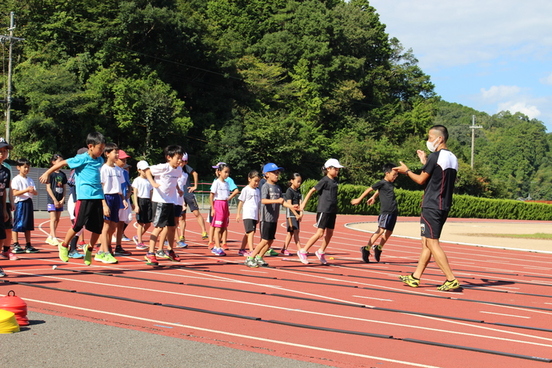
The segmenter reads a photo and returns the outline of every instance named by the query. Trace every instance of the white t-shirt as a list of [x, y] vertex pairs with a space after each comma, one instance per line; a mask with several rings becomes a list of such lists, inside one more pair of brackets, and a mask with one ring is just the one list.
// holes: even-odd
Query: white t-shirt
[[229, 184], [227, 182], [216, 179], [215, 179], [210, 189], [210, 193], [214, 193], [214, 200], [226, 200], [229, 198], [230, 194]]
[[149, 168], [156, 183], [160, 184], [159, 188], [154, 188], [153, 191], [152, 201], [159, 203], [171, 203], [176, 204], [178, 199], [178, 195], [176, 186], [178, 185], [178, 180], [182, 175], [182, 169], [179, 165], [175, 168], [171, 167], [169, 163], [164, 163], [151, 166]]
[[[12, 179], [11, 184], [11, 190], [15, 191], [16, 190], [24, 190], [31, 186], [36, 187], [33, 180], [29, 177], [24, 178], [19, 174]], [[14, 202], [17, 203], [34, 197], [33, 193], [27, 192], [18, 196], [14, 196]]]
[[117, 166], [111, 166], [104, 164], [100, 170], [100, 178], [103, 188], [104, 194], [122, 194], [121, 185], [125, 182], [123, 171], [123, 169]]
[[243, 202], [242, 212], [243, 210], [242, 219], [249, 219], [258, 220], [260, 201], [260, 188], [253, 188], [249, 186], [249, 185], [243, 188], [238, 199]]
[[184, 196], [186, 189], [187, 191], [186, 184], [188, 177], [188, 173], [184, 172], [183, 172], [182, 176], [177, 180], [177, 184], [180, 189], [181, 190], [183, 195], [182, 196], [177, 193], [178, 196], [176, 205], [180, 206], [184, 206]]
[[151, 192], [153, 188], [153, 187], [150, 182], [146, 179], [141, 177], [138, 177], [134, 179], [132, 183], [132, 187], [136, 190], [136, 194], [138, 198], [150, 198], [151, 200]]

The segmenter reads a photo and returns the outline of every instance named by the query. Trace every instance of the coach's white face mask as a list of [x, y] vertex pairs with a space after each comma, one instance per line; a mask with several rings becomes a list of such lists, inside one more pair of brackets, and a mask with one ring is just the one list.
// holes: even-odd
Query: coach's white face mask
[[431, 152], [435, 152], [438, 147], [441, 144], [438, 142], [439, 138], [437, 137], [433, 142], [427, 141], [426, 140], [426, 145], [429, 151]]

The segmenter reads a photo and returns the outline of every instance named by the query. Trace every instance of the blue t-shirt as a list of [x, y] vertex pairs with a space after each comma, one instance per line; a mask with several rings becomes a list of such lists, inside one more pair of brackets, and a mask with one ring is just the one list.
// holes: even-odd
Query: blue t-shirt
[[93, 158], [86, 152], [66, 160], [68, 165], [71, 169], [75, 169], [75, 186], [78, 200], [95, 199], [105, 199], [100, 177], [100, 170], [105, 160], [101, 157]]

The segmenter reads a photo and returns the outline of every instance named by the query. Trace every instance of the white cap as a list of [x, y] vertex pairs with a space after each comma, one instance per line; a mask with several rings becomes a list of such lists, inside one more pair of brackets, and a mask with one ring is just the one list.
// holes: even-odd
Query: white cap
[[188, 161], [188, 153], [183, 153], [182, 157], [182, 161]]
[[341, 168], [345, 167], [341, 165], [337, 159], [332, 158], [330, 159], [329, 159], [325, 162], [324, 167], [326, 169], [330, 167]]
[[149, 168], [149, 164], [144, 160], [142, 160], [137, 163], [137, 169], [142, 170], [148, 169]]

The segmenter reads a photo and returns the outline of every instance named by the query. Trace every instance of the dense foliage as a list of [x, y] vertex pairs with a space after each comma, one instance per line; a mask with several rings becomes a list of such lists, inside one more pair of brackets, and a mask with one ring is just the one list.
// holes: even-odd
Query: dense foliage
[[[159, 162], [163, 146], [175, 143], [183, 145], [190, 154], [190, 163], [203, 176], [209, 175], [211, 165], [221, 160], [230, 163], [237, 182], [244, 182], [248, 171], [272, 160], [290, 171], [300, 171], [304, 177], [319, 178], [321, 165], [328, 157], [336, 157], [348, 167], [341, 175], [345, 183], [368, 185], [381, 178], [381, 164], [403, 160], [414, 169], [421, 168], [414, 151], [423, 148], [427, 128], [436, 122], [451, 127], [451, 147], [462, 161], [457, 191], [478, 196], [516, 198], [530, 195], [536, 199], [552, 199], [550, 141], [541, 122], [518, 115], [501, 114], [491, 117], [464, 107], [440, 101], [428, 75], [424, 74], [410, 50], [404, 50], [399, 41], [386, 33], [376, 11], [367, 0], [210, 0], [125, 0], [4, 0], [0, 5], [0, 14], [16, 13], [16, 35], [26, 39], [14, 45], [14, 97], [22, 101], [12, 107], [11, 143], [16, 147], [11, 157], [27, 156], [35, 166], [45, 166], [51, 153], [60, 152], [68, 158], [83, 145], [87, 132], [99, 130], [134, 158]], [[477, 132], [476, 169], [469, 169], [469, 128], [474, 113], [485, 128]], [[420, 189], [402, 177], [396, 184], [405, 189]], [[2, 44], [5, 66], [7, 45]]]

